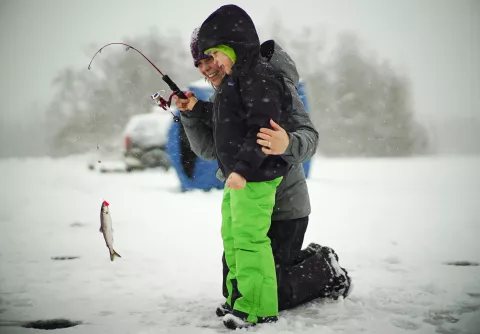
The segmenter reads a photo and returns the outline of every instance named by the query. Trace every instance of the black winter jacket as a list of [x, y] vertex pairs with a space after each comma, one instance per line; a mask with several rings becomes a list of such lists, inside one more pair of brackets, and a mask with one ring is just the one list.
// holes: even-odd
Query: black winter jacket
[[217, 161], [224, 175], [228, 177], [229, 173], [236, 172], [251, 182], [267, 181], [285, 175], [288, 169], [288, 163], [279, 156], [266, 156], [256, 142], [260, 127], [272, 128], [269, 123], [272, 118], [276, 123], [285, 124], [287, 119], [292, 116], [292, 97], [283, 80], [275, 71], [271, 65], [260, 56], [260, 42], [254, 25], [247, 13], [237, 6], [233, 5], [228, 5], [220, 8], [208, 17], [202, 25], [198, 35], [198, 46], [201, 53], [212, 47], [222, 44], [232, 47], [236, 54], [237, 60], [232, 69], [232, 75], [226, 75], [216, 94], [213, 110], [213, 130]]

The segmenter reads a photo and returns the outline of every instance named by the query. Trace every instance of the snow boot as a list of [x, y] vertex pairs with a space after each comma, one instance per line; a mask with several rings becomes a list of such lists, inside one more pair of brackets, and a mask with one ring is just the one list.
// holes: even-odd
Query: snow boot
[[223, 320], [224, 326], [229, 329], [233, 330], [245, 328], [248, 328], [256, 325], [255, 323], [251, 323], [246, 321], [246, 320], [236, 316], [231, 313], [224, 315]]
[[278, 321], [278, 317], [276, 316], [262, 317], [258, 317], [258, 323], [248, 322], [246, 316], [241, 312], [233, 311], [233, 313], [226, 314], [223, 319], [223, 324], [224, 322], [225, 327], [233, 330], [252, 327], [257, 324], [274, 323]]
[[216, 308], [216, 315], [219, 317], [223, 317], [228, 314], [231, 314], [233, 311], [233, 309], [229, 306], [227, 302], [224, 303], [220, 305]]
[[311, 243], [306, 247], [306, 251], [312, 254], [317, 252], [321, 250], [322, 246], [318, 244], [314, 243]]
[[333, 290], [330, 296], [336, 301], [341, 295], [344, 299], [350, 294], [352, 290], [352, 285], [351, 280], [346, 269], [340, 267], [338, 260], [338, 256], [333, 249], [323, 246], [319, 251], [328, 261], [331, 267], [333, 275]]

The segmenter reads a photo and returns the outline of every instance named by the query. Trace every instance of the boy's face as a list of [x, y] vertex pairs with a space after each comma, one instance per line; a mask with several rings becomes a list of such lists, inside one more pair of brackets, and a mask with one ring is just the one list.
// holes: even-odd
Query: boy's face
[[217, 65], [212, 57], [208, 57], [210, 58], [200, 60], [198, 63], [198, 68], [200, 72], [213, 86], [217, 87], [220, 85], [225, 73], [223, 69]]
[[231, 59], [225, 54], [220, 51], [214, 50], [209, 53], [212, 57], [213, 57], [214, 61], [220, 68], [224, 70], [224, 72], [230, 75], [232, 72], [233, 63]]

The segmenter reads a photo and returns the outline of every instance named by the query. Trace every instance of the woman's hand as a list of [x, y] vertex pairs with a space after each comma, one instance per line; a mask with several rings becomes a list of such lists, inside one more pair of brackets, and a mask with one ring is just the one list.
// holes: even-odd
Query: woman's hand
[[175, 100], [175, 104], [178, 109], [182, 111], [189, 111], [193, 110], [194, 107], [197, 102], [198, 101], [193, 92], [189, 91], [183, 93], [186, 95], [187, 99], [182, 99], [180, 98], [176, 95], [173, 96]]
[[246, 185], [246, 179], [238, 173], [232, 172], [229, 176], [226, 182], [226, 186], [235, 190], [239, 190], [243, 189]]
[[262, 151], [267, 155], [280, 155], [284, 154], [289, 144], [289, 138], [288, 134], [282, 127], [272, 120], [269, 121], [273, 129], [261, 128], [259, 133], [257, 135], [257, 143], [263, 146]]

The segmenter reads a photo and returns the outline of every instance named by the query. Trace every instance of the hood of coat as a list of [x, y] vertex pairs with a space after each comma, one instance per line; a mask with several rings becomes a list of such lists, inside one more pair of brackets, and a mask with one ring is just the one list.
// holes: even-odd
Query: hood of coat
[[242, 9], [235, 5], [226, 5], [221, 7], [211, 14], [203, 23], [200, 28], [198, 35], [198, 50], [203, 53], [208, 49], [223, 44], [228, 46], [234, 49], [237, 59], [232, 69], [233, 73], [240, 73], [248, 71], [252, 64], [260, 56], [260, 41], [254, 23], [248, 14]]

